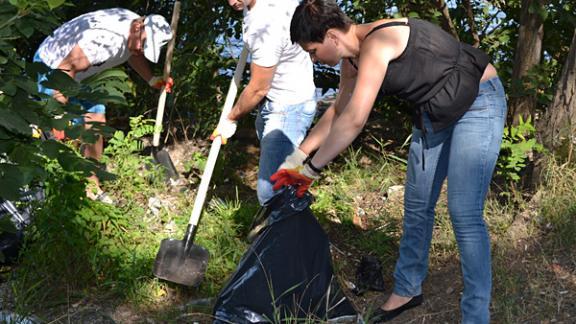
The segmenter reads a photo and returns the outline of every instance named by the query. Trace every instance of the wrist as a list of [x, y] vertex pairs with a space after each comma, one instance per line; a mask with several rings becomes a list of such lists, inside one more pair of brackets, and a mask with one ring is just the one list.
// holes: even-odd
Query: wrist
[[322, 173], [322, 167], [318, 167], [314, 165], [312, 161], [314, 159], [310, 158], [308, 160], [307, 158], [306, 164], [310, 169], [319, 175]]
[[150, 87], [155, 87], [160, 80], [162, 80], [161, 77], [156, 76], [152, 76], [147, 82], [148, 83]]
[[320, 177], [320, 173], [317, 172], [313, 169], [312, 168], [308, 162], [305, 164], [304, 164], [300, 172], [304, 176], [313, 180], [317, 179]]
[[226, 117], [229, 120], [233, 122], [235, 122], [237, 121], [237, 117], [238, 117], [236, 113], [235, 114], [236, 109], [232, 108], [232, 110], [230, 111]]

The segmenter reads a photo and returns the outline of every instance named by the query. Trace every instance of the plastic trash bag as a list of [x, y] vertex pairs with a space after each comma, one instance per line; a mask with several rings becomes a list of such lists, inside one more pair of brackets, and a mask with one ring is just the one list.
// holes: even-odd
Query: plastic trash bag
[[220, 292], [214, 307], [215, 323], [257, 323], [306, 322], [327, 321], [333, 323], [362, 323], [362, 319], [342, 292], [333, 272], [328, 238], [309, 208], [311, 196], [306, 196], [301, 199], [296, 198], [292, 189], [287, 189], [270, 200], [265, 206], [270, 209], [266, 228], [263, 229], [244, 255], [229, 281]]

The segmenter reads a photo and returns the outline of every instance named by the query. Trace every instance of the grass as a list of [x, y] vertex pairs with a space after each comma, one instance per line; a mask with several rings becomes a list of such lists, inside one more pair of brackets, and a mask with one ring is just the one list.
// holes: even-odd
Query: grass
[[[70, 311], [70, 305], [83, 300], [90, 300], [97, 304], [129, 305], [135, 313], [163, 322], [195, 319], [200, 312], [209, 319], [213, 300], [237, 265], [248, 246], [245, 238], [253, 216], [258, 208], [255, 200], [245, 200], [247, 186], [242, 184], [220, 196], [216, 190], [205, 207], [196, 242], [210, 251], [211, 259], [202, 285], [195, 288], [182, 287], [155, 279], [151, 273], [152, 263], [162, 239], [170, 237], [181, 238], [191, 213], [194, 191], [167, 191], [160, 172], [143, 157], [119, 145], [109, 163], [118, 177], [105, 186], [120, 203], [113, 207], [80, 199], [84, 192], [81, 182], [72, 178], [52, 179], [52, 190], [46, 205], [38, 214], [22, 258], [11, 278], [12, 290], [16, 298], [16, 311], [23, 315], [33, 313], [46, 319], [58, 318]], [[494, 321], [504, 323], [567, 320], [576, 308], [569, 300], [576, 297], [576, 256], [571, 252], [576, 246], [576, 192], [575, 188], [576, 168], [549, 161], [546, 165], [541, 190], [541, 200], [534, 206], [511, 198], [504, 200], [495, 193], [489, 194], [484, 215], [492, 236], [494, 290], [492, 308]], [[355, 281], [354, 270], [361, 256], [367, 254], [378, 256], [383, 265], [387, 286], [392, 285], [390, 276], [397, 256], [402, 218], [402, 189], [391, 190], [403, 184], [405, 165], [402, 159], [384, 152], [383, 146], [378, 154], [351, 149], [341, 160], [326, 171], [323, 179], [314, 185], [312, 191], [316, 199], [312, 209], [332, 241], [335, 273], [343, 280]], [[446, 206], [446, 196], [444, 191], [439, 199], [430, 258], [430, 274], [428, 288], [436, 286], [435, 293], [441, 293], [455, 282], [454, 276], [438, 278], [439, 269], [447, 265], [458, 271], [458, 253]], [[520, 232], [514, 225], [515, 217], [524, 209], [531, 209], [529, 223]], [[366, 315], [379, 303], [369, 298], [356, 301]], [[224, 159], [221, 170], [233, 170], [239, 168], [234, 164], [249, 159]], [[451, 322], [454, 318], [422, 314], [434, 322]], [[157, 197], [156, 212], [150, 212], [151, 197]], [[458, 292], [445, 297], [457, 304]], [[232, 173], [226, 176], [235, 184], [238, 180]], [[315, 319], [293, 319], [313, 323]]]

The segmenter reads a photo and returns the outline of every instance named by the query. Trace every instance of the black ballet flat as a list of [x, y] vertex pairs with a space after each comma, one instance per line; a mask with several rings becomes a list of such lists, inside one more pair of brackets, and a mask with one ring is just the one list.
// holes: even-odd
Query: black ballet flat
[[374, 312], [373, 317], [373, 321], [370, 322], [374, 324], [385, 322], [389, 321], [403, 313], [405, 311], [418, 306], [422, 304], [424, 300], [423, 295], [414, 296], [410, 301], [405, 304], [395, 309], [386, 311], [381, 308], [379, 308]]

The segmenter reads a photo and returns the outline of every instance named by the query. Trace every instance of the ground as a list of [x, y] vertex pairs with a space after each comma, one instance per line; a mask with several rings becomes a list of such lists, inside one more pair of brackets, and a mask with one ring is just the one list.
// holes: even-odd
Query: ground
[[[545, 233], [536, 234], [527, 230], [526, 221], [531, 217], [524, 214], [518, 216], [517, 221], [502, 233], [493, 234], [494, 294], [492, 312], [494, 321], [500, 323], [576, 323], [576, 256], [569, 251], [558, 250], [542, 244], [546, 240]], [[455, 252], [432, 251], [429, 274], [424, 284], [425, 301], [423, 305], [405, 313], [390, 323], [455, 323], [459, 321], [459, 301], [462, 288], [458, 256]], [[255, 188], [258, 147], [252, 135], [239, 133], [241, 140], [226, 149], [225, 157], [233, 158], [243, 157], [241, 166], [224, 175], [238, 179], [219, 179], [218, 195], [234, 197], [239, 191], [239, 199], [255, 199]], [[152, 318], [125, 304], [118, 305], [113, 300], [85, 300], [66, 306], [67, 316], [53, 319], [55, 323], [68, 321], [76, 323], [156, 323]], [[335, 268], [343, 288], [356, 281], [355, 273], [361, 257], [372, 253], [351, 244], [338, 222], [323, 221], [323, 225], [331, 240]], [[354, 235], [367, 235], [369, 230], [382, 225], [370, 217], [389, 209], [396, 209], [391, 213], [401, 214], [396, 210], [401, 206], [403, 189], [400, 185], [389, 189], [385, 198], [376, 193], [366, 193], [355, 202]], [[345, 292], [358, 310], [366, 314], [383, 303], [391, 290], [393, 282], [392, 275], [396, 251], [388, 258], [382, 260], [385, 292], [368, 291], [358, 297], [346, 287]], [[187, 163], [195, 159], [197, 152], [207, 156], [209, 141], [189, 141], [175, 144], [167, 148], [177, 169], [184, 174], [188, 168]], [[185, 312], [191, 304], [203, 306], [209, 309], [213, 299], [193, 300], [175, 298], [173, 302], [182, 310], [176, 317], [175, 323], [211, 323], [211, 318], [205, 314]], [[9, 290], [9, 283], [3, 282], [0, 289], [5, 292]], [[392, 248], [397, 251], [399, 232]], [[236, 189], [239, 178], [245, 187]], [[198, 173], [187, 178], [199, 178]], [[544, 305], [553, 305], [557, 309], [551, 309]], [[169, 193], [162, 199], [170, 199]], [[526, 209], [530, 214], [531, 206]]]

